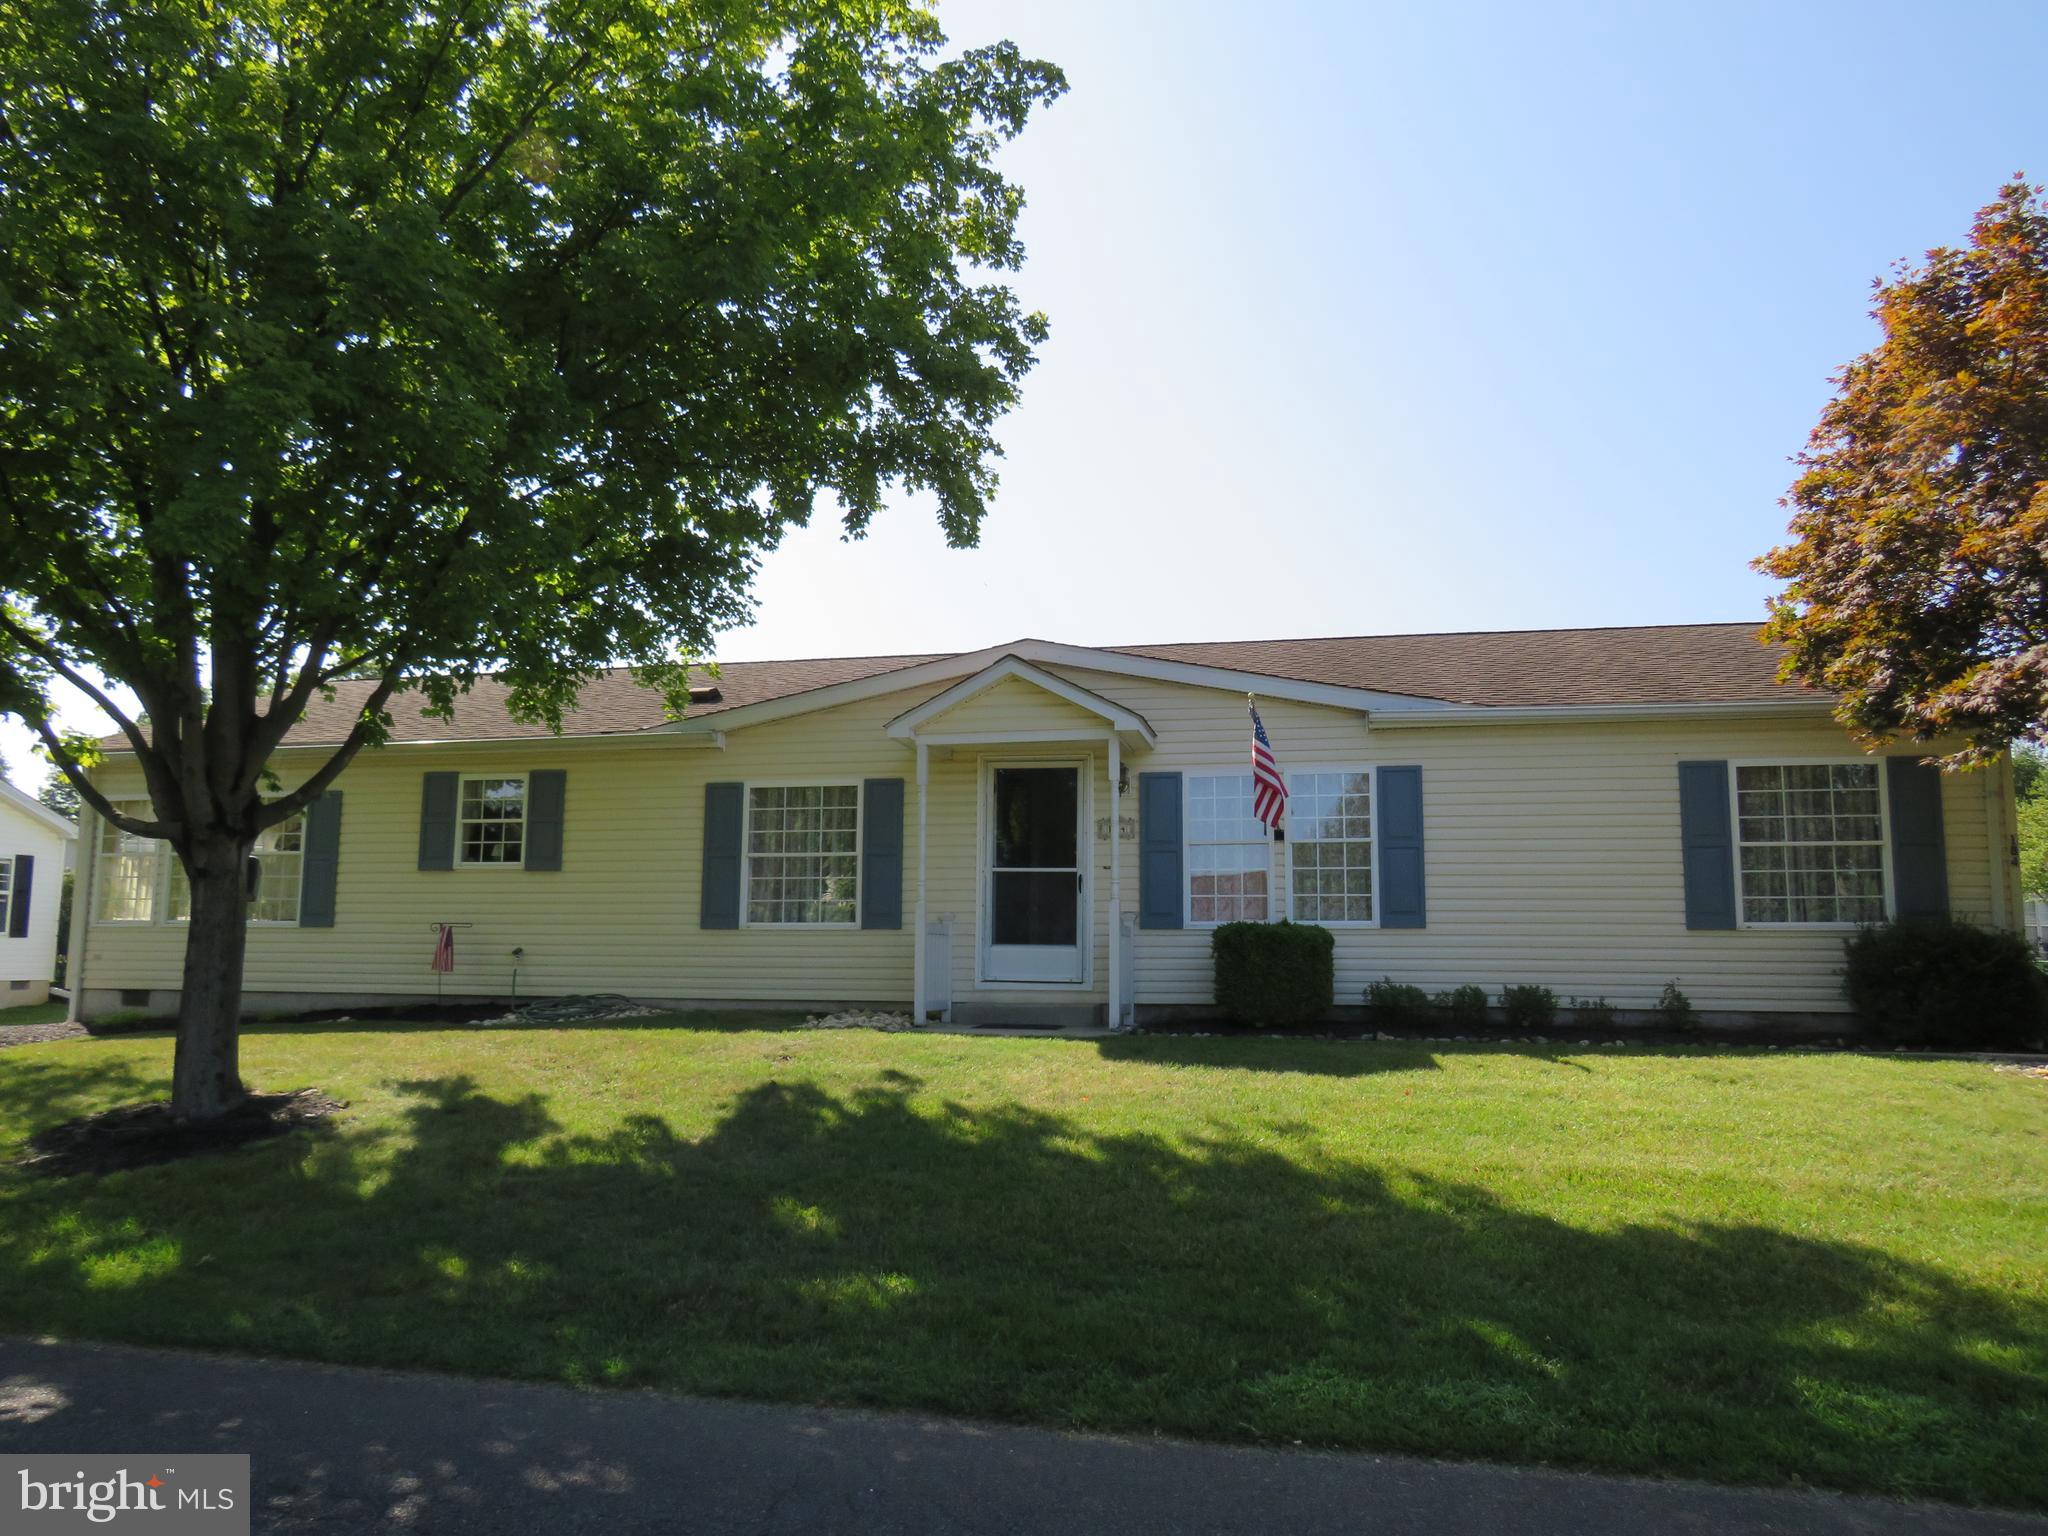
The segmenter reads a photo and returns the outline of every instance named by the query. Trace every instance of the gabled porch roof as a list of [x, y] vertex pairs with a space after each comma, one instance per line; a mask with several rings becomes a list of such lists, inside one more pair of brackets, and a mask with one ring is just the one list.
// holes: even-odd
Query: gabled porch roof
[[[1156, 732], [1142, 715], [1102, 695], [1060, 677], [1010, 652], [891, 720], [884, 729], [890, 738], [933, 746], [977, 745], [1028, 740], [1044, 741], [1118, 738], [1125, 747], [1142, 752], [1157, 744]], [[1067, 704], [1086, 719], [1072, 726], [1005, 728], [949, 729], [945, 717], [1009, 680], [1017, 680]]]

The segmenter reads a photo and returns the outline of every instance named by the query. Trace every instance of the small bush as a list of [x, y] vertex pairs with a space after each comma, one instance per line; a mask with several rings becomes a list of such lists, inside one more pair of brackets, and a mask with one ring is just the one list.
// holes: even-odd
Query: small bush
[[2030, 1044], [2048, 1035], [2048, 989], [2029, 943], [2018, 934], [1988, 930], [1944, 918], [1912, 918], [1861, 928], [1845, 942], [1844, 992], [1862, 1022], [1885, 1040], [1962, 1049], [2007, 1048]]
[[1486, 1025], [1489, 1003], [1483, 987], [1472, 984], [1466, 984], [1438, 993], [1434, 1000], [1453, 1027], [1471, 1030], [1481, 1029]]
[[1248, 1025], [1284, 1027], [1316, 1022], [1328, 1017], [1334, 1002], [1334, 938], [1327, 928], [1284, 921], [1277, 923], [1238, 922], [1220, 925], [1212, 934], [1216, 1002], [1235, 1019]]
[[1700, 1026], [1701, 1021], [1687, 994], [1680, 989], [1675, 978], [1666, 983], [1655, 1006], [1655, 1012], [1666, 1027], [1681, 1030], [1693, 1030]]
[[1383, 1028], [1421, 1028], [1428, 1022], [1430, 999], [1420, 987], [1394, 982], [1389, 977], [1367, 985], [1364, 996], [1372, 1022]]
[[1569, 1005], [1573, 1012], [1574, 1024], [1580, 1027], [1599, 1029], [1611, 1029], [1615, 1026], [1616, 1012], [1615, 1006], [1603, 996], [1595, 998], [1572, 998]]
[[1558, 1005], [1557, 995], [1549, 987], [1535, 984], [1504, 985], [1501, 995], [1501, 1003], [1509, 1028], [1523, 1030], [1540, 1030], [1549, 1028], [1554, 1023]]

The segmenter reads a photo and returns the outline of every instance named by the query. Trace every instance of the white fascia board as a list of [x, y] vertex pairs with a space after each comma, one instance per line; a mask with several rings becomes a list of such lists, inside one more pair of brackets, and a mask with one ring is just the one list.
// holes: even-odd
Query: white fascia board
[[59, 835], [69, 838], [77, 837], [77, 829], [74, 823], [43, 805], [36, 799], [5, 780], [0, 780], [0, 803], [17, 810]]
[[1831, 714], [1831, 703], [1800, 698], [1756, 701], [1495, 707], [1491, 706], [1455, 706], [1432, 710], [1375, 710], [1370, 713], [1370, 725], [1374, 730], [1489, 725], [1626, 722], [1633, 720], [1739, 718], [1825, 718]]
[[1147, 745], [1156, 745], [1156, 734], [1142, 715], [1096, 693], [1037, 667], [1013, 654], [1006, 654], [988, 667], [904, 712], [886, 725], [885, 732], [894, 739], [914, 739], [924, 724], [1012, 678], [1023, 681], [1103, 720], [1112, 730], [1137, 736]]
[[938, 682], [947, 682], [979, 671], [1012, 649], [1001, 645], [947, 657], [749, 705], [738, 706], [656, 728], [657, 735], [686, 736], [736, 729], [791, 717]]
[[[722, 730], [715, 729], [681, 737], [663, 730], [610, 733], [591, 733], [537, 736], [473, 737], [398, 740], [360, 749], [356, 760], [367, 761], [384, 752], [413, 752], [425, 749], [448, 752], [470, 749], [487, 750], [501, 756], [509, 748], [533, 748], [548, 752], [589, 748], [693, 750], [722, 750], [726, 744]], [[273, 750], [275, 757], [296, 758], [311, 754], [332, 755], [341, 743], [286, 743]], [[115, 763], [133, 758], [131, 747], [104, 747], [102, 760]]]
[[1031, 663], [1246, 693], [1363, 712], [1387, 707], [1418, 711], [1456, 708], [1446, 701], [1276, 677], [1259, 673], [1139, 657], [1101, 649], [1028, 639], [915, 665], [752, 705], [740, 706], [659, 728], [662, 733], [685, 735], [716, 729], [737, 729], [931, 684], [973, 676], [1007, 655]]

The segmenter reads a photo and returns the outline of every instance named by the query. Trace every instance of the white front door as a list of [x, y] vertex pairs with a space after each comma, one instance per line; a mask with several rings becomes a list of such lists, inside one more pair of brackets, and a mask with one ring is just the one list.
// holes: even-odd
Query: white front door
[[990, 981], [1072, 983], [1083, 980], [1082, 939], [1085, 885], [1080, 768], [1070, 765], [995, 766], [991, 773], [987, 822], [985, 911], [988, 915], [985, 979]]

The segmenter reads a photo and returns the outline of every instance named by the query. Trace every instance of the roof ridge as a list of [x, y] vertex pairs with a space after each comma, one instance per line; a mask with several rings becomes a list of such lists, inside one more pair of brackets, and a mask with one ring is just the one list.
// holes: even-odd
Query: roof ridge
[[1563, 626], [1499, 629], [1474, 629], [1439, 631], [1409, 631], [1288, 636], [1229, 640], [1225, 639], [1127, 642], [1090, 648], [1117, 651], [1169, 646], [1290, 644], [1363, 640], [1438, 639], [1548, 635], [1663, 632], [1687, 629], [1761, 629], [1764, 621], [1724, 620], [1658, 624]]

